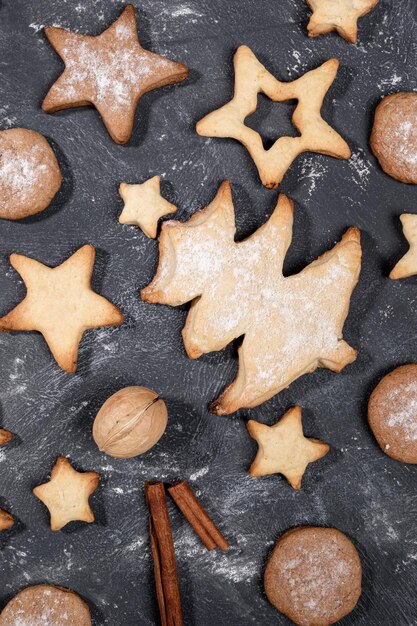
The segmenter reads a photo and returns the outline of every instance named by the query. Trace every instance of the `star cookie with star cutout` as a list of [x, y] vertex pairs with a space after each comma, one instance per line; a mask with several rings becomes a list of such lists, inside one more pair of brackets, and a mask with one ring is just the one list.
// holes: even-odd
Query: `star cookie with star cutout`
[[106, 299], [93, 291], [90, 284], [95, 258], [95, 248], [91, 245], [85, 245], [79, 249], [62, 264], [52, 268], [26, 256], [15, 254], [10, 255], [11, 266], [21, 275], [27, 289], [26, 297], [10, 312], [0, 319], [0, 332], [29, 331], [37, 331], [42, 334], [59, 366], [68, 372], [74, 373], [77, 367], [78, 347], [85, 330], [103, 326], [117, 326], [123, 324], [124, 318], [120, 310]]
[[[306, 151], [315, 152], [343, 159], [349, 159], [352, 154], [347, 143], [321, 116], [321, 108], [325, 95], [335, 79], [339, 65], [338, 59], [331, 59], [292, 82], [282, 82], [275, 78], [259, 61], [249, 47], [240, 45], [234, 57], [235, 79], [235, 89], [233, 98], [222, 107], [210, 113], [197, 123], [196, 130], [199, 135], [211, 137], [233, 138], [242, 143], [250, 154], [256, 165], [263, 185], [268, 188], [278, 188], [287, 170], [298, 155]], [[293, 137], [283, 136], [278, 138], [268, 151], [264, 149], [262, 138], [259, 133], [245, 125], [245, 119], [257, 110], [259, 92], [274, 102], [298, 101], [292, 117], [292, 123], [301, 136]]]
[[119, 189], [119, 193], [124, 202], [124, 207], [118, 221], [122, 224], [134, 225], [140, 228], [148, 238], [156, 238], [157, 233], [158, 221], [163, 216], [175, 213], [178, 208], [162, 197], [160, 191], [160, 176], [155, 176], [140, 184], [133, 184], [121, 183]]
[[188, 77], [188, 68], [184, 65], [144, 49], [141, 45], [137, 33], [135, 11], [133, 5], [128, 5], [117, 20], [106, 30], [98, 36], [83, 35], [55, 27], [45, 27], [45, 34], [54, 49], [65, 63], [65, 70], [51, 88], [43, 101], [42, 108], [46, 113], [52, 113], [62, 109], [93, 105], [98, 111], [110, 135], [116, 143], [123, 144], [130, 139], [133, 129], [135, 112], [140, 98], [146, 93], [154, 89], [183, 81]]
[[271, 427], [253, 420], [248, 421], [247, 426], [249, 433], [257, 442], [259, 447], [257, 455], [250, 468], [249, 472], [251, 476], [256, 477], [278, 473], [283, 474], [293, 488], [297, 490], [301, 488], [301, 481], [308, 464], [318, 460], [326, 455], [330, 449], [329, 445], [316, 439], [305, 437], [303, 432], [301, 407], [295, 406], [286, 412], [284, 416]]
[[59, 456], [52, 470], [50, 481], [33, 489], [34, 495], [45, 504], [49, 511], [51, 517], [50, 521], [51, 529], [55, 531], [60, 530], [71, 521], [81, 521], [89, 523], [94, 521], [94, 514], [89, 505], [89, 498], [97, 488], [100, 478], [100, 474], [96, 472], [77, 472], [65, 457]]
[[313, 13], [307, 27], [309, 36], [313, 37], [335, 31], [343, 38], [352, 43], [357, 43], [357, 30], [358, 32], [357, 19], [367, 14], [378, 4], [379, 0], [307, 0], [308, 4], [313, 11]]
[[396, 279], [407, 278], [417, 274], [417, 214], [402, 214], [400, 218], [403, 228], [404, 235], [409, 244], [409, 249], [405, 255], [401, 258], [390, 273], [390, 279]]

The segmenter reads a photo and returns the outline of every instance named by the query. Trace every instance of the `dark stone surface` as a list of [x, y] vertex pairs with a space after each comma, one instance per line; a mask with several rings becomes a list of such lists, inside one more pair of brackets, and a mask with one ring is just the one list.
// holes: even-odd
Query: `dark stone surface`
[[[417, 191], [384, 175], [368, 147], [373, 110], [383, 94], [416, 88], [416, 0], [384, 0], [361, 22], [357, 47], [334, 35], [307, 40], [308, 9], [303, 0], [137, 0], [139, 33], [144, 46], [189, 65], [192, 75], [186, 83], [147, 94], [139, 106], [133, 140], [125, 147], [114, 145], [93, 108], [45, 115], [39, 105], [63, 66], [42, 35], [41, 25], [54, 24], [96, 35], [118, 16], [124, 4], [117, 0], [2, 0], [0, 7], [0, 127], [22, 126], [41, 131], [54, 143], [65, 177], [65, 184], [48, 211], [22, 223], [0, 222], [0, 313], [8, 311], [24, 295], [24, 286], [9, 264], [8, 254], [17, 250], [54, 266], [86, 241], [98, 249], [93, 286], [123, 309], [127, 321], [121, 329], [101, 329], [86, 334], [81, 347], [78, 373], [74, 377], [59, 370], [40, 335], [28, 333], [0, 336], [0, 425], [16, 433], [16, 443], [0, 451], [0, 503], [18, 517], [18, 525], [0, 539], [0, 608], [23, 587], [43, 581], [68, 586], [82, 594], [93, 607], [96, 626], [128, 626], [159, 623], [153, 589], [143, 485], [145, 479], [189, 479], [234, 546], [228, 554], [206, 552], [175, 508], [170, 505], [186, 625], [288, 624], [263, 596], [262, 577], [266, 558], [277, 537], [288, 528], [302, 523], [335, 526], [350, 535], [360, 551], [364, 567], [364, 589], [358, 608], [342, 623], [371, 626], [409, 626], [417, 621], [417, 468], [394, 462], [380, 451], [366, 424], [367, 397], [381, 376], [396, 365], [417, 360], [417, 277], [395, 283], [386, 276], [406, 248], [397, 217], [404, 211], [417, 211]], [[293, 244], [286, 262], [287, 271], [298, 269], [332, 245], [349, 224], [363, 229], [364, 262], [360, 283], [354, 294], [345, 332], [346, 339], [360, 351], [356, 362], [339, 375], [323, 370], [302, 378], [266, 404], [232, 417], [210, 416], [206, 406], [232, 378], [237, 364], [234, 348], [193, 362], [185, 356], [180, 333], [186, 310], [142, 304], [137, 293], [153, 276], [157, 262], [157, 245], [134, 228], [117, 224], [122, 205], [116, 190], [120, 181], [139, 182], [161, 173], [165, 197], [179, 206], [182, 219], [211, 201], [222, 178], [232, 179], [239, 237], [254, 231], [272, 211], [277, 194], [261, 187], [253, 164], [243, 147], [234, 141], [201, 138], [193, 131], [197, 120], [230, 97], [233, 85], [232, 54], [241, 43], [248, 44], [272, 72], [282, 79], [292, 79], [334, 55], [342, 61], [339, 74], [325, 102], [324, 115], [351, 144], [354, 158], [347, 162], [310, 154], [298, 158], [280, 187], [297, 202]], [[168, 430], [158, 446], [142, 457], [126, 461], [113, 460], [99, 453], [90, 434], [95, 414], [108, 395], [129, 383], [154, 387], [167, 401], [170, 418]], [[245, 421], [249, 417], [272, 423], [295, 402], [303, 405], [305, 432], [332, 444], [332, 453], [309, 469], [299, 494], [279, 476], [251, 480], [246, 472], [257, 448], [246, 432]], [[91, 525], [74, 524], [58, 534], [49, 529], [47, 511], [30, 490], [46, 478], [58, 454], [67, 454], [77, 468], [102, 472], [101, 488], [91, 500], [98, 521]], [[289, 107], [262, 106], [268, 117], [251, 119], [269, 139], [288, 127]]]

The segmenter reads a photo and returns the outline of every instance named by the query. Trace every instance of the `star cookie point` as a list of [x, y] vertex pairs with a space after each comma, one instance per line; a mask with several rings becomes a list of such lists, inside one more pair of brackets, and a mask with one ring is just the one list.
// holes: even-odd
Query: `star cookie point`
[[97, 488], [100, 480], [100, 474], [96, 472], [77, 472], [65, 457], [59, 456], [52, 470], [50, 480], [32, 490], [34, 494], [49, 509], [51, 520], [51, 529], [55, 531], [61, 530], [67, 524], [72, 521], [82, 521], [89, 523], [94, 522], [94, 514], [89, 504], [89, 498]]
[[109, 133], [115, 142], [121, 144], [126, 143], [132, 135], [135, 113], [139, 101], [144, 94], [154, 89], [183, 81], [188, 77], [188, 68], [184, 65], [144, 49], [140, 43], [137, 32], [135, 11], [132, 5], [128, 5], [117, 20], [101, 34], [95, 36], [76, 34], [61, 28], [49, 27], [45, 28], [45, 34], [55, 51], [64, 61], [65, 69], [59, 78], [51, 87], [42, 104], [42, 109], [49, 114], [62, 109], [92, 105], [98, 110]]
[[293, 488], [299, 490], [301, 486], [302, 478], [309, 464], [325, 456], [331, 450], [329, 445], [316, 439], [305, 437], [303, 432], [301, 407], [297, 406], [287, 411], [282, 418], [271, 427], [252, 420], [248, 421], [247, 428], [250, 435], [257, 442], [259, 447], [257, 455], [250, 468], [249, 473], [253, 478], [277, 473], [283, 474]]
[[[260, 62], [250, 48], [241, 45], [234, 56], [235, 80], [234, 95], [229, 102], [208, 114], [197, 123], [196, 128], [198, 134], [203, 136], [229, 138], [239, 141], [247, 149], [257, 168], [263, 185], [268, 188], [278, 188], [286, 172], [298, 155], [306, 151], [316, 152], [343, 159], [348, 159], [352, 155], [348, 144], [321, 116], [321, 108], [326, 94], [336, 76], [339, 65], [338, 59], [331, 59], [317, 68], [306, 73], [294, 81], [283, 82], [275, 78]], [[282, 136], [266, 151], [259, 133], [245, 125], [245, 119], [257, 110], [259, 92], [276, 103], [292, 100], [298, 100], [292, 119], [293, 124], [300, 134], [296, 137]]]
[[95, 257], [95, 248], [88, 244], [79, 249], [61, 264], [55, 267], [49, 267], [29, 257], [14, 253], [10, 257], [10, 262], [22, 277], [27, 289], [26, 297], [11, 311], [0, 319], [0, 332], [29, 331], [37, 331], [42, 334], [59, 366], [69, 373], [75, 373], [77, 366], [79, 344], [85, 331], [102, 326], [117, 326], [123, 323], [124, 317], [120, 310], [105, 298], [94, 292], [90, 284]]
[[148, 238], [156, 238], [158, 225], [158, 220], [162, 217], [176, 212], [177, 207], [166, 200], [161, 196], [160, 187], [160, 176], [155, 176], [140, 184], [133, 184], [121, 183], [119, 189], [119, 193], [124, 202], [124, 207], [118, 221], [122, 224], [134, 225], [140, 228]]
[[417, 214], [402, 214], [400, 218], [403, 228], [404, 235], [409, 245], [409, 249], [403, 257], [398, 262], [390, 273], [389, 277], [394, 280], [409, 277], [417, 274]]

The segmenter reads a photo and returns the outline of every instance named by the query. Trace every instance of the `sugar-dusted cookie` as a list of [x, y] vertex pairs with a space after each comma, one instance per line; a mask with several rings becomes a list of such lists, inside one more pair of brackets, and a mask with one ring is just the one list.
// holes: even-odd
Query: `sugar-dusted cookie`
[[121, 144], [126, 143], [132, 135], [135, 111], [141, 97], [146, 93], [156, 88], [180, 82], [187, 78], [189, 70], [186, 66], [144, 49], [140, 44], [137, 33], [135, 11], [133, 5], [128, 5], [117, 20], [106, 30], [98, 36], [86, 36], [54, 27], [46, 27], [45, 33], [50, 43], [65, 63], [65, 70], [49, 91], [43, 102], [42, 109], [49, 114], [62, 109], [92, 105], [98, 110], [109, 133], [115, 142]]
[[330, 446], [316, 439], [305, 437], [303, 432], [301, 407], [295, 406], [286, 412], [282, 418], [271, 427], [253, 420], [246, 422], [249, 433], [257, 442], [259, 447], [257, 455], [250, 468], [249, 472], [251, 476], [263, 476], [275, 473], [283, 474], [294, 489], [300, 489], [302, 478], [309, 464], [325, 456], [329, 452]]
[[13, 438], [13, 434], [8, 431], [4, 430], [5, 429], [0, 428], [0, 446], [4, 445], [10, 442]]
[[274, 212], [268, 221], [245, 241], [235, 242], [234, 207], [229, 183], [225, 180], [209, 206], [193, 215], [187, 223], [171, 220], [163, 222], [159, 242], [160, 255], [158, 271], [152, 283], [141, 292], [144, 301], [178, 306], [192, 301], [183, 334], [185, 349], [191, 358], [222, 349], [235, 339], [244, 336], [239, 352], [239, 368], [237, 377], [210, 409], [217, 414], [230, 414], [242, 407], [255, 407], [288, 386], [301, 375], [323, 366], [337, 372], [356, 359], [356, 352], [342, 338], [343, 327], [349, 308], [350, 297], [358, 279], [361, 263], [360, 232], [355, 228], [350, 228], [338, 244], [296, 275], [287, 277], [283, 275], [283, 263], [292, 238], [293, 202], [281, 193]]
[[2, 509], [0, 509], [0, 532], [5, 531], [11, 528], [14, 524], [14, 520], [13, 516], [9, 514], [9, 513]]
[[0, 218], [12, 220], [19, 220], [38, 213], [47, 208], [60, 187], [62, 179], [61, 173], [57, 159], [47, 140], [40, 133], [22, 128], [0, 131]]
[[409, 244], [409, 249], [405, 255], [400, 259], [393, 269], [390, 274], [390, 279], [397, 279], [406, 278], [417, 274], [417, 215], [413, 214], [403, 214], [399, 217], [402, 223], [404, 235]]
[[417, 464], [417, 364], [407, 364], [394, 369], [381, 380], [371, 394], [368, 405], [368, 419], [370, 427], [382, 450], [393, 459], [406, 463]]
[[92, 626], [91, 614], [87, 604], [74, 591], [55, 586], [42, 584], [26, 588], [15, 596], [6, 606], [0, 615], [0, 626]]
[[352, 43], [356, 43], [357, 39], [357, 20], [361, 17], [367, 14], [378, 4], [379, 0], [307, 0], [308, 4], [313, 11], [311, 18], [307, 27], [309, 36], [313, 37], [335, 31], [343, 38]]
[[362, 572], [360, 557], [355, 547], [348, 537], [337, 529], [305, 526], [295, 528], [283, 534], [277, 542], [269, 558], [265, 572], [264, 581], [266, 595], [271, 604], [296, 624], [300, 626], [329, 626], [337, 622], [354, 609], [361, 594]]
[[370, 145], [382, 168], [388, 175], [404, 183], [417, 184], [417, 92], [400, 92], [385, 97], [377, 106], [370, 141]]
[[[277, 188], [294, 159], [302, 152], [309, 151], [345, 159], [351, 156], [350, 148], [342, 138], [321, 116], [321, 109], [324, 98], [337, 74], [339, 63], [337, 59], [332, 59], [292, 82], [282, 82], [276, 79], [259, 61], [248, 46], [239, 46], [234, 58], [235, 76], [235, 90], [233, 98], [225, 105], [209, 114], [197, 123], [196, 130], [201, 136], [234, 138], [245, 146], [255, 163], [263, 185], [269, 188]], [[263, 93], [274, 102], [297, 100], [297, 105], [293, 113], [292, 122], [301, 135], [296, 137], [279, 137], [270, 149], [265, 150], [259, 133], [245, 125], [245, 119], [257, 110], [259, 92]]]
[[60, 265], [51, 268], [33, 259], [17, 254], [11, 254], [10, 262], [22, 277], [27, 289], [27, 294], [23, 301], [9, 313], [0, 319], [0, 332], [13, 331], [39, 331], [44, 337], [52, 353], [61, 368], [69, 372], [76, 372], [78, 353], [78, 347], [84, 332], [95, 327], [119, 325], [123, 323], [123, 316], [118, 308], [92, 290], [90, 284], [95, 257], [95, 248], [91, 245], [85, 245]]
[[44, 503], [49, 510], [51, 518], [51, 529], [55, 531], [60, 530], [71, 521], [83, 521], [89, 523], [94, 522], [94, 515], [89, 504], [89, 498], [99, 485], [100, 474], [96, 472], [78, 472], [74, 469], [66, 458], [61, 456], [57, 460], [51, 473], [50, 481], [33, 489], [34, 495]]
[[140, 184], [134, 184], [120, 183], [119, 192], [124, 202], [124, 207], [119, 219], [119, 223], [138, 226], [148, 238], [156, 238], [157, 233], [158, 221], [163, 216], [177, 212], [177, 208], [162, 197], [160, 191], [160, 176], [155, 176]]

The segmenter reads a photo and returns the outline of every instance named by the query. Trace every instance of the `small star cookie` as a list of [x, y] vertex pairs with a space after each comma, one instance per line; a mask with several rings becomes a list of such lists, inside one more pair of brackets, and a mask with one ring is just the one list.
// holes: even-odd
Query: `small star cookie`
[[253, 420], [248, 421], [247, 426], [250, 435], [257, 441], [259, 448], [256, 458], [252, 464], [249, 472], [251, 476], [262, 476], [277, 473], [283, 474], [294, 489], [300, 489], [302, 478], [309, 463], [313, 462], [323, 457], [328, 453], [330, 446], [316, 439], [305, 437], [303, 433], [301, 407], [295, 406], [288, 411], [277, 423], [270, 427]]
[[406, 278], [417, 274], [417, 215], [413, 214], [403, 214], [399, 217], [402, 223], [404, 235], [408, 242], [410, 247], [407, 253], [400, 259], [391, 272], [389, 276], [392, 279], [397, 279]]
[[[335, 79], [339, 65], [338, 59], [331, 59], [320, 66], [291, 82], [282, 82], [276, 79], [259, 61], [248, 46], [239, 46], [234, 58], [235, 76], [235, 89], [233, 98], [222, 107], [210, 113], [197, 123], [196, 130], [200, 136], [232, 138], [242, 143], [248, 151], [256, 165], [263, 185], [268, 188], [278, 188], [287, 170], [298, 155], [306, 151], [315, 152], [347, 160], [351, 155], [350, 148], [342, 138], [321, 116], [321, 108], [325, 95]], [[274, 102], [298, 100], [292, 119], [293, 126], [300, 132], [300, 136], [294, 137], [283, 136], [277, 139], [270, 149], [265, 150], [259, 133], [245, 125], [245, 119], [257, 110], [259, 92]]]
[[2, 532], [10, 529], [14, 524], [14, 518], [7, 512], [2, 509], [0, 509], [0, 532]]
[[119, 219], [119, 223], [138, 226], [148, 238], [156, 238], [157, 233], [158, 221], [163, 216], [177, 212], [177, 207], [166, 200], [161, 196], [160, 189], [160, 176], [155, 176], [140, 184], [133, 184], [121, 183], [119, 189], [119, 193], [124, 202], [124, 207]]
[[89, 472], [81, 473], [76, 471], [65, 457], [59, 456], [51, 473], [50, 481], [37, 487], [33, 491], [34, 495], [45, 504], [49, 510], [51, 518], [51, 529], [55, 531], [61, 530], [65, 525], [72, 521], [83, 521], [89, 523], [94, 521], [94, 515], [89, 505], [89, 498], [98, 487], [100, 474], [96, 472]]
[[0, 319], [0, 332], [23, 331], [37, 331], [42, 334], [59, 366], [71, 374], [77, 370], [78, 347], [85, 330], [103, 326], [117, 326], [123, 323], [124, 317], [118, 308], [92, 290], [90, 284], [95, 257], [95, 248], [91, 245], [85, 245], [60, 265], [51, 268], [31, 258], [14, 253], [10, 257], [11, 264], [22, 277], [27, 289], [26, 297], [10, 312]]
[[51, 88], [43, 102], [42, 109], [49, 114], [64, 109], [92, 105], [97, 109], [109, 133], [115, 142], [121, 144], [125, 143], [131, 138], [134, 122], [135, 111], [141, 96], [154, 89], [183, 81], [188, 77], [188, 70], [186, 66], [144, 49], [140, 44], [137, 33], [135, 11], [133, 5], [128, 5], [117, 20], [106, 30], [98, 36], [87, 36], [67, 31], [61, 28], [47, 27], [44, 32], [52, 46], [65, 63], [65, 70]]
[[307, 0], [308, 4], [313, 11], [311, 18], [307, 27], [309, 36], [313, 37], [335, 31], [343, 38], [352, 43], [356, 43], [357, 39], [357, 20], [368, 13], [378, 4], [379, 0]]

